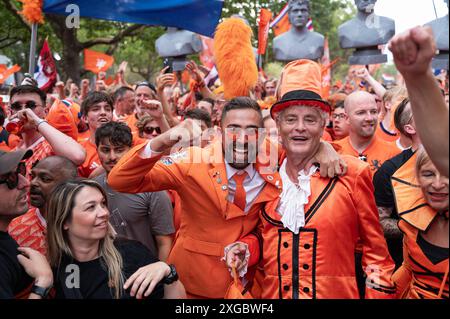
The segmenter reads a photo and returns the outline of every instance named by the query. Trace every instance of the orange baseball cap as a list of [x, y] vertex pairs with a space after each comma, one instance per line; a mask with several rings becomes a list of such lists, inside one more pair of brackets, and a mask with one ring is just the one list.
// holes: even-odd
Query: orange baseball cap
[[277, 95], [280, 100], [272, 106], [271, 114], [274, 119], [276, 114], [292, 106], [305, 106], [318, 107], [327, 113], [331, 113], [331, 107], [329, 103], [322, 98], [322, 73], [319, 64], [311, 60], [301, 59], [292, 62], [286, 65], [282, 73]]

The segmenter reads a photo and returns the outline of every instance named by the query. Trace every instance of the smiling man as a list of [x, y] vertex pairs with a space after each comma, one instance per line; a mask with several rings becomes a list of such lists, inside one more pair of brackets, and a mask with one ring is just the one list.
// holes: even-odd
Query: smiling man
[[79, 176], [88, 178], [95, 170], [101, 166], [95, 143], [95, 133], [98, 128], [112, 121], [113, 119], [114, 102], [112, 97], [106, 93], [102, 92], [91, 92], [83, 102], [81, 106], [82, 120], [88, 124], [90, 135], [89, 139], [80, 143], [85, 149], [87, 154], [85, 162], [79, 167]]
[[372, 175], [381, 167], [384, 162], [392, 158], [401, 152], [394, 143], [385, 141], [380, 138], [375, 134], [378, 126], [378, 110], [375, 98], [373, 95], [363, 91], [359, 91], [353, 93], [346, 98], [345, 103], [345, 112], [347, 115], [347, 122], [349, 126], [349, 136], [336, 143], [342, 147], [340, 153], [344, 155], [348, 155], [356, 157], [370, 165], [371, 169]]
[[[127, 153], [109, 174], [108, 182], [111, 187], [120, 192], [134, 193], [151, 192], [171, 189], [177, 191], [182, 201], [182, 213], [180, 229], [174, 246], [168, 259], [169, 263], [175, 264], [190, 298], [223, 298], [232, 279], [225, 265], [221, 260], [228, 245], [250, 235], [257, 225], [260, 210], [265, 203], [278, 197], [281, 191], [281, 182], [274, 166], [270, 168], [269, 158], [257, 155], [270, 146], [263, 136], [258, 137], [258, 129], [263, 128], [263, 118], [258, 103], [247, 97], [238, 97], [228, 102], [223, 109], [221, 125], [222, 137], [207, 148], [193, 147], [160, 160], [164, 152], [168, 152], [183, 139], [188, 144], [202, 135], [201, 126], [190, 118], [144, 145], [138, 146]], [[327, 148], [321, 148], [322, 154], [328, 160], [333, 154], [329, 154]], [[278, 152], [275, 151], [272, 163], [276, 166], [278, 162]], [[253, 245], [257, 238], [248, 241], [249, 246]]]

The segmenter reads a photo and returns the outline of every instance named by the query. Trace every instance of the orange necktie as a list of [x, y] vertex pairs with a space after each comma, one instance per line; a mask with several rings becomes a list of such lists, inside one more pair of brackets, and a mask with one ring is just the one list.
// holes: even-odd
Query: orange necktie
[[246, 171], [241, 175], [235, 174], [233, 177], [236, 183], [236, 188], [234, 200], [234, 204], [242, 210], [245, 211], [246, 205], [246, 192], [244, 188], [244, 181], [248, 175]]

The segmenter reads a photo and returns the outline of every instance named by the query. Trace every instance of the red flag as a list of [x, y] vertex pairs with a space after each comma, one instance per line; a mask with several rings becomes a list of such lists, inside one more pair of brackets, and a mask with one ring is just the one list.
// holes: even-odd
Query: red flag
[[268, 38], [269, 36], [270, 22], [273, 16], [271, 11], [263, 8], [260, 13], [259, 27], [258, 38], [258, 54], [261, 55], [265, 55], [267, 47]]
[[16, 65], [15, 65], [8, 69], [6, 65], [2, 64], [0, 64], [0, 84], [3, 84], [7, 79], [9, 77], [15, 73], [21, 70], [20, 66]]
[[208, 37], [202, 36], [201, 37], [203, 48], [202, 52], [201, 52], [199, 57], [202, 64], [203, 65], [209, 69], [213, 68], [215, 64], [214, 57], [214, 39]]
[[87, 49], [85, 49], [84, 52], [84, 60], [85, 66], [83, 67], [87, 70], [91, 71], [96, 74], [100, 72], [106, 72], [114, 63], [114, 59], [113, 57], [100, 52], [95, 51]]
[[57, 74], [56, 65], [54, 60], [49, 46], [47, 40], [45, 40], [39, 56], [37, 68], [38, 69], [34, 76], [34, 77], [38, 83], [38, 87], [45, 92], [51, 89], [57, 80]]

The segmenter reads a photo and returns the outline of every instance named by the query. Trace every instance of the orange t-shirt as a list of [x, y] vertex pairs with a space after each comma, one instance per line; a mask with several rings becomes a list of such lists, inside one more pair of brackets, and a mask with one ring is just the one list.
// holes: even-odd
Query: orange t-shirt
[[334, 142], [342, 148], [339, 151], [340, 154], [353, 156], [358, 158], [365, 157], [367, 163], [371, 166], [372, 176], [382, 166], [384, 162], [398, 155], [401, 151], [396, 145], [395, 143], [385, 141], [375, 135], [371, 143], [365, 151], [360, 154], [354, 149], [350, 142], [350, 137], [346, 137], [346, 138], [339, 141]]
[[333, 139], [329, 132], [325, 130], [324, 129], [323, 137], [322, 135], [322, 140], [329, 142], [332, 142], [333, 140]]
[[125, 123], [129, 126], [133, 134], [138, 134], [138, 127], [137, 129], [136, 124], [138, 120], [135, 114], [131, 114], [125, 119]]
[[[26, 165], [28, 179], [31, 181], [31, 171], [35, 163], [45, 158], [55, 155], [53, 149], [50, 144], [46, 141], [44, 137], [39, 138], [33, 145], [27, 148], [33, 150], [33, 154], [30, 158], [25, 161]], [[23, 141], [12, 151], [24, 148]]]
[[78, 133], [78, 142], [80, 143], [85, 141], [89, 139], [90, 137], [90, 132], [88, 129], [87, 131], [82, 133]]
[[79, 166], [78, 171], [79, 175], [82, 177], [88, 178], [94, 170], [101, 166], [101, 163], [98, 156], [96, 145], [92, 144], [89, 139], [81, 142], [80, 141], [80, 145], [82, 145], [86, 151], [86, 158], [85, 162], [81, 165]]
[[13, 239], [17, 242], [19, 246], [31, 248], [39, 252], [45, 256], [47, 251], [46, 234], [46, 221], [42, 216], [37, 208], [31, 208], [27, 213], [14, 219], [13, 220], [8, 227], [8, 232]]
[[380, 121], [380, 123], [377, 128], [376, 132], [376, 136], [388, 142], [396, 142], [400, 137], [401, 136], [397, 133], [393, 134], [389, 132], [384, 128], [382, 123]]

